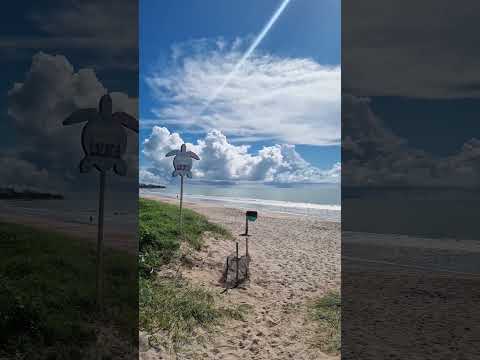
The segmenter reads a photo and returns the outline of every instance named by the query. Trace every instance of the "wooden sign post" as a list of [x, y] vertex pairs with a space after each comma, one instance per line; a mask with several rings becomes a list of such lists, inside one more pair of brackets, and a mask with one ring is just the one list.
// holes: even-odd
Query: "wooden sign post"
[[187, 176], [188, 178], [192, 178], [191, 170], [193, 165], [192, 159], [200, 160], [198, 155], [191, 151], [186, 151], [186, 144], [182, 144], [180, 150], [173, 150], [167, 153], [166, 157], [174, 156], [173, 162], [174, 170], [172, 174], [173, 177], [177, 176], [181, 176], [180, 202], [179, 226], [180, 230], [180, 234], [183, 234], [183, 215], [182, 211], [183, 205], [184, 180], [184, 176]]
[[104, 285], [103, 262], [104, 206], [106, 171], [113, 169], [115, 173], [122, 176], [126, 175], [126, 164], [122, 157], [125, 154], [127, 146], [127, 135], [123, 127], [125, 127], [138, 133], [138, 121], [133, 117], [124, 112], [118, 112], [112, 113], [112, 100], [109, 94], [105, 94], [100, 98], [98, 110], [94, 108], [81, 109], [74, 112], [66, 119], [63, 121], [63, 125], [70, 125], [80, 123], [87, 122], [82, 131], [81, 140], [85, 156], [80, 163], [80, 173], [88, 173], [92, 168], [96, 168], [100, 174], [99, 199], [97, 244], [96, 273], [96, 302], [98, 311], [103, 313], [104, 308], [103, 293]]
[[236, 243], [236, 284], [240, 283], [239, 282], [239, 245], [237, 241]]
[[96, 293], [97, 297], [96, 301], [98, 310], [102, 313], [104, 308], [103, 293], [104, 286], [103, 267], [103, 240], [104, 230], [103, 232], [104, 224], [104, 203], [105, 185], [105, 181], [106, 175], [104, 170], [100, 170], [100, 179], [99, 200], [98, 221], [97, 244], [96, 272]]
[[250, 236], [248, 232], [249, 228], [248, 223], [249, 225], [249, 221], [253, 221], [252, 222], [256, 221], [258, 215], [257, 211], [247, 211], [246, 213], [245, 232], [245, 233], [241, 235], [246, 237], [246, 256], [248, 256], [248, 237]]
[[[250, 260], [249, 251], [249, 236], [250, 236], [248, 232], [249, 228], [248, 223], [249, 225], [249, 221], [254, 222], [255, 222], [258, 216], [258, 215], [257, 211], [247, 211], [246, 213], [245, 228], [245, 233], [241, 235], [246, 237], [245, 238], [245, 251], [247, 262], [251, 261]], [[249, 267], [247, 264], [246, 275], [247, 280], [249, 277]]]
[[183, 234], [183, 215], [182, 211], [183, 207], [183, 192], [184, 178], [185, 177], [181, 176], [181, 183], [180, 200], [180, 212], [179, 210], [180, 216], [179, 214], [180, 220], [179, 218], [180, 226], [180, 233]]

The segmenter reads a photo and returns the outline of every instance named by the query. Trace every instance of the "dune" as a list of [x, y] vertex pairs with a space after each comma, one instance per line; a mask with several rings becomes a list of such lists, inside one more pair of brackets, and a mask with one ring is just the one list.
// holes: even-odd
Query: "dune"
[[[312, 217], [294, 215], [259, 212], [258, 220], [249, 225], [249, 252], [251, 259], [249, 281], [221, 295], [221, 300], [230, 305], [243, 305], [249, 309], [244, 320], [230, 320], [216, 334], [209, 334], [206, 343], [193, 345], [171, 358], [182, 359], [312, 359], [336, 359], [340, 357], [322, 353], [313, 343], [317, 325], [309, 318], [308, 309], [310, 303], [329, 291], [340, 287], [340, 223], [328, 222]], [[245, 253], [245, 238], [241, 235], [245, 229], [245, 211], [204, 203], [186, 201], [185, 206], [205, 215], [210, 221], [221, 224], [231, 231], [235, 240], [229, 240], [206, 236], [204, 248], [193, 255], [194, 267], [182, 269], [182, 275], [198, 286], [204, 286], [218, 293], [224, 289], [219, 281], [226, 257], [235, 251], [235, 241], [239, 242], [240, 255]], [[169, 358], [160, 357], [151, 350], [141, 354], [143, 359]], [[176, 203], [174, 199], [163, 198], [156, 196], [145, 196], [151, 199], [161, 200], [165, 202]]]

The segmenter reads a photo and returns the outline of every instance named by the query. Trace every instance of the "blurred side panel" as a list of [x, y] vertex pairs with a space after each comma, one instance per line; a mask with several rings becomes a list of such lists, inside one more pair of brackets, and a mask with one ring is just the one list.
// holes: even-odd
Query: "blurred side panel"
[[480, 357], [480, 314], [476, 310], [480, 295], [480, 228], [477, 220], [480, 208], [480, 122], [480, 74], [478, 70], [478, 20], [480, 4], [474, 1], [454, 3], [445, 0], [424, 2], [367, 0], [360, 2], [347, 0], [342, 2], [342, 309], [342, 359], [472, 359]]
[[[2, 67], [0, 88], [0, 359], [138, 359], [138, 273], [137, 268], [138, 134], [122, 124], [112, 113], [123, 112], [136, 120], [138, 112], [138, 1], [51, 0], [39, 2], [13, 2], [0, 13], [0, 60]], [[103, 218], [103, 231], [99, 231], [99, 224]], [[103, 109], [98, 108], [103, 96]], [[97, 245], [102, 232], [103, 242]], [[104, 199], [101, 204], [102, 182]], [[111, 99], [112, 109], [107, 106]]]

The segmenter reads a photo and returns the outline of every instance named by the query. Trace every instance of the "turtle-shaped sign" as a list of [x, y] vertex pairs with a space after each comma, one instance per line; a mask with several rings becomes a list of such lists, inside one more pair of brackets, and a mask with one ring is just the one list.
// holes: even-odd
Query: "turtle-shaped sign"
[[186, 176], [192, 178], [191, 170], [193, 163], [192, 159], [200, 160], [198, 155], [191, 151], [186, 151], [186, 145], [182, 144], [180, 150], [173, 150], [167, 153], [165, 157], [175, 156], [173, 161], [174, 169], [172, 176], [182, 176], [180, 177]]
[[105, 171], [113, 168], [116, 173], [120, 175], [126, 175], [126, 164], [122, 157], [125, 154], [127, 145], [127, 135], [122, 125], [138, 133], [138, 121], [133, 117], [124, 112], [116, 112], [112, 114], [112, 100], [109, 94], [106, 94], [101, 97], [98, 110], [93, 108], [83, 109], [78, 110], [72, 113], [67, 119], [63, 121], [63, 125], [69, 125], [87, 121], [82, 132], [82, 144], [85, 156], [80, 163], [80, 172], [89, 172], [94, 166], [100, 171]]

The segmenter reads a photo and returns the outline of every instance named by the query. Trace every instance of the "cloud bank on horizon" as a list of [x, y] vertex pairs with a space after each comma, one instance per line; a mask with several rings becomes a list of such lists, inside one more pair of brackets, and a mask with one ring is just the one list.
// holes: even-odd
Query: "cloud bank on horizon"
[[480, 181], [480, 139], [472, 138], [464, 143], [458, 151], [448, 156], [438, 157], [409, 145], [407, 140], [392, 132], [385, 124], [382, 118], [375, 114], [371, 107], [371, 99], [367, 97], [361, 97], [349, 94], [343, 94], [343, 103], [342, 124], [345, 136], [342, 140], [342, 186], [383, 187], [426, 187], [431, 188], [440, 187], [477, 188]]
[[[193, 169], [194, 176], [200, 179], [209, 180], [244, 181], [260, 181], [276, 183], [307, 183], [338, 182], [340, 175], [340, 163], [336, 163], [331, 169], [323, 170], [314, 167], [302, 158], [293, 145], [282, 144], [282, 145], [265, 146], [255, 154], [248, 153], [249, 145], [235, 145], [230, 143], [225, 135], [220, 130], [210, 130], [205, 137], [197, 140], [195, 144], [187, 143], [187, 149], [196, 152], [202, 160], [195, 163]], [[172, 158], [165, 158], [165, 154], [171, 150], [180, 148], [184, 141], [178, 133], [171, 133], [167, 128], [155, 126], [150, 136], [143, 142], [143, 153], [150, 162], [152, 166], [140, 169], [140, 181], [144, 183], [165, 183], [171, 178], [172, 168]]]

